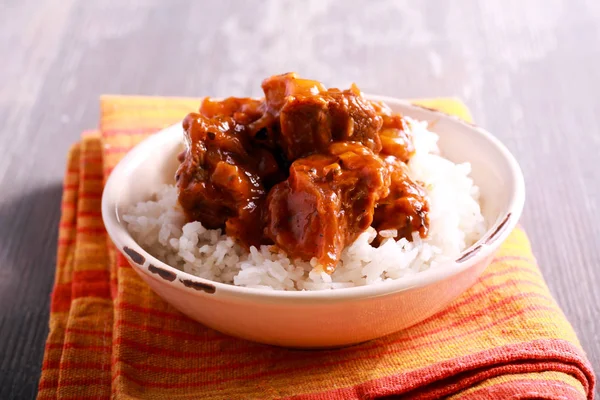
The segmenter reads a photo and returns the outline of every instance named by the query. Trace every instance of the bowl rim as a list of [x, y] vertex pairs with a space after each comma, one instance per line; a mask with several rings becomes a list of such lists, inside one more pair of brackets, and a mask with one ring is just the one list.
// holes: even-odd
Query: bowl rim
[[[440, 119], [450, 119], [465, 129], [476, 131], [494, 146], [503, 157], [509, 167], [513, 182], [505, 218], [492, 225], [476, 243], [464, 250], [458, 258], [434, 269], [429, 269], [401, 279], [389, 280], [375, 284], [345, 288], [310, 291], [291, 291], [244, 287], [222, 283], [195, 276], [162, 262], [142, 248], [133, 238], [119, 219], [117, 201], [122, 182], [128, 174], [128, 170], [137, 165], [138, 158], [142, 158], [146, 150], [170, 139], [169, 134], [172, 130], [181, 129], [181, 123], [174, 124], [150, 136], [130, 150], [114, 168], [106, 182], [102, 197], [102, 218], [109, 237], [122, 254], [126, 248], [143, 257], [143, 262], [137, 263], [130, 254], [123, 254], [134, 268], [150, 278], [196, 295], [221, 296], [256, 301], [271, 302], [275, 301], [290, 304], [303, 304], [324, 301], [333, 302], [385, 296], [398, 292], [424, 287], [456, 275], [485, 260], [497, 250], [516, 226], [520, 218], [525, 200], [525, 187], [523, 175], [519, 164], [507, 148], [494, 136], [486, 130], [452, 115], [403, 100], [391, 97], [374, 95], [365, 95], [368, 99], [420, 110], [422, 112], [435, 114]], [[148, 269], [149, 264], [168, 275], [168, 279]], [[211, 287], [210, 291], [203, 290]]]

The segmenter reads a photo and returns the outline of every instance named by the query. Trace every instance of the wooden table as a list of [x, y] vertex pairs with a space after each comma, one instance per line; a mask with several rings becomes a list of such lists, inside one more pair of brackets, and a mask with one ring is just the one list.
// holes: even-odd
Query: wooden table
[[99, 94], [105, 93], [202, 96], [259, 95], [262, 77], [292, 70], [334, 86], [345, 86], [355, 80], [365, 92], [402, 97], [458, 96], [469, 105], [477, 122], [496, 134], [517, 155], [526, 176], [528, 198], [523, 220], [549, 286], [574, 327], [597, 370], [600, 366], [600, 175], [597, 158], [600, 153], [600, 3], [592, 0], [567, 0], [411, 2], [405, 1], [218, 1], [148, 1], [32, 0], [0, 4], [0, 301], [0, 398], [29, 398], [35, 396], [47, 329], [49, 298], [53, 277], [62, 180], [66, 151], [84, 129], [97, 126]]

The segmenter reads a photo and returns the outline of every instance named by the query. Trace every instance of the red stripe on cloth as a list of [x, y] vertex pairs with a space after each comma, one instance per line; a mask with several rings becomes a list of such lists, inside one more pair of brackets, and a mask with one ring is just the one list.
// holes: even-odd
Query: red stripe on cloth
[[139, 306], [125, 301], [121, 301], [121, 302], [117, 304], [117, 308], [123, 310], [137, 312], [146, 314], [161, 318], [183, 321], [187, 322], [192, 321], [190, 318], [182, 314], [178, 314], [167, 312], [160, 311], [155, 309]]
[[75, 238], [62, 238], [58, 240], [58, 245], [61, 246], [69, 246], [74, 244], [75, 242]]
[[62, 221], [59, 224], [59, 228], [75, 228], [77, 225], [77, 220], [73, 219], [74, 220]]
[[[105, 399], [108, 400], [112, 398], [110, 396], [107, 392], [106, 395], [97, 394], [89, 395], [84, 395], [66, 396], [62, 396], [61, 395], [60, 400], [101, 400]], [[108, 388], [106, 388], [107, 390], [108, 392]], [[100, 389], [97, 390], [100, 391]]]
[[120, 252], [117, 255], [117, 263], [116, 267], [119, 269], [132, 269], [131, 265], [129, 263]]
[[572, 365], [552, 360], [545, 361], [531, 360], [524, 359], [517, 362], [504, 364], [500, 362], [484, 367], [460, 373], [460, 379], [452, 377], [433, 382], [429, 385], [424, 387], [418, 387], [407, 395], [414, 399], [435, 399], [447, 396], [475, 386], [483, 381], [497, 376], [538, 372], [549, 371], [559, 372], [571, 375], [581, 382], [587, 380], [581, 371]]
[[[177, 368], [164, 365], [151, 365], [139, 363], [133, 363], [126, 360], [118, 360], [114, 359], [112, 365], [115, 366], [120, 363], [121, 363], [140, 371], [182, 374], [193, 374], [195, 375], [201, 372], [213, 372], [227, 370], [231, 371], [233, 368], [237, 368], [235, 363], [219, 365], [214, 365], [202, 367]], [[245, 367], [259, 366], [264, 363], [264, 360], [254, 360], [244, 364]], [[279, 358], [284, 359], [285, 355]]]
[[79, 194], [79, 198], [82, 199], [101, 199], [102, 195], [102, 193], [100, 192], [91, 192], [93, 193], [87, 192], [83, 192]]
[[101, 154], [102, 148], [102, 139], [99, 134], [96, 137], [86, 141], [82, 141], [82, 144], [85, 144], [84, 148], [83, 148], [81, 153], [80, 162], [92, 161], [97, 160], [102, 160]]
[[[58, 385], [60, 387], [81, 386], [98, 385], [102, 385], [106, 383], [105, 378], [101, 377], [95, 377], [93, 378], [67, 379], [61, 379]], [[50, 387], [56, 387], [56, 385], [51, 384], [51, 382], [44, 381], [40, 383], [39, 390], [46, 389]]]
[[[570, 343], [562, 340], [554, 339], [544, 339], [503, 346], [433, 364], [427, 367], [400, 374], [383, 377], [350, 387], [290, 397], [299, 400], [348, 399], [356, 399], [358, 393], [363, 398], [374, 398], [386, 396], [393, 394], [403, 394], [424, 386], [447, 379], [455, 379], [456, 374], [468, 372], [464, 366], [469, 366], [471, 371], [479, 369], [492, 369], [492, 373], [502, 371], [493, 369], [498, 363], [518, 368], [522, 365], [518, 361], [526, 361], [541, 369], [537, 370], [524, 368], [518, 371], [524, 373], [548, 370], [548, 360], [558, 367], [560, 372], [575, 374], [591, 397], [594, 389], [595, 379], [589, 363], [581, 352]], [[488, 374], [481, 379], [488, 379], [498, 375]]]
[[111, 299], [110, 288], [110, 272], [102, 268], [102, 270], [94, 270], [76, 271], [73, 273], [72, 294], [72, 299], [83, 298], [90, 298]]
[[[112, 382], [113, 382], [119, 378], [122, 377], [138, 385], [148, 387], [161, 388], [165, 389], [188, 388], [194, 388], [207, 386], [212, 384], [217, 385], [227, 381], [232, 381], [238, 379], [230, 379], [208, 380], [192, 382], [160, 382], [155, 380], [151, 381], [138, 378], [121, 370], [113, 375]], [[319, 398], [322, 400], [325, 398]]]
[[70, 334], [68, 333], [77, 334], [95, 336], [103, 337], [108, 336], [112, 336], [112, 330], [108, 331], [104, 330], [91, 330], [87, 329], [73, 328], [72, 327], [65, 330], [65, 334]]
[[[332, 399], [352, 399], [375, 398], [394, 396], [414, 400], [434, 400], [458, 394], [462, 391], [473, 387], [488, 379], [505, 375], [533, 373], [548, 371], [560, 372], [584, 379], [573, 366], [559, 362], [542, 362], [523, 360], [515, 360], [515, 364], [495, 364], [501, 360], [493, 360], [490, 364], [465, 370], [464, 366], [452, 369], [447, 376], [438, 376], [434, 378], [413, 380], [415, 371], [397, 375], [389, 381], [384, 382], [373, 381], [364, 383], [356, 387], [341, 388], [325, 392], [288, 397], [287, 399], [303, 400]], [[533, 393], [527, 393], [527, 388], [519, 385], [526, 380], [519, 380], [505, 383], [516, 393], [529, 396], [517, 398], [531, 398], [558, 399], [549, 391], [540, 392], [532, 396]], [[488, 391], [469, 393], [465, 398], [474, 399], [503, 399], [513, 398], [493, 389], [497, 385], [492, 385]], [[579, 398], [586, 398], [573, 387], [563, 384], [579, 394]], [[433, 371], [425, 370], [421, 368], [420, 373], [432, 375]]]
[[46, 349], [76, 349], [81, 350], [98, 351], [103, 352], [108, 351], [108, 352], [112, 351], [112, 346], [85, 345], [77, 343], [68, 342], [64, 343], [52, 343], [47, 345]]
[[101, 212], [99, 211], [79, 211], [77, 214], [77, 218], [87, 218], [85, 217], [94, 218], [101, 218]]
[[[75, 174], [79, 176], [84, 180], [103, 180], [104, 176], [103, 174], [99, 173], [93, 173], [83, 170], [81, 170], [77, 168], [78, 169], [72, 169], [66, 170], [67, 174]], [[99, 168], [103, 166], [101, 160], [98, 160], [98, 162], [91, 162], [87, 164], [98, 164]]]
[[76, 233], [88, 234], [97, 235], [102, 234], [106, 234], [106, 230], [104, 226], [100, 227], [77, 227]]
[[52, 313], [59, 312], [65, 312], [70, 310], [71, 302], [71, 282], [67, 282], [69, 283], [56, 284], [53, 290], [51, 297], [51, 304], [50, 309]]
[[88, 181], [101, 182], [104, 180], [104, 176], [103, 173], [96, 173], [84, 172], [82, 175], [83, 182], [84, 181]]
[[103, 157], [101, 156], [95, 156], [85, 155], [82, 160], [83, 164], [85, 165], [89, 165], [102, 164], [103, 162]]
[[82, 271], [74, 271], [73, 276], [73, 281], [81, 281], [85, 282], [98, 281], [108, 281], [110, 277], [109, 271], [105, 270], [84, 270]]
[[58, 349], [62, 349], [63, 343], [63, 342], [58, 343], [54, 342], [55, 343], [46, 342], [45, 346], [44, 347], [46, 353], [49, 350]]
[[114, 329], [116, 330], [121, 327], [127, 327], [139, 330], [139, 331], [151, 333], [160, 336], [170, 337], [189, 341], [204, 342], [202, 343], [217, 341], [237, 341], [238, 339], [219, 333], [214, 334], [209, 337], [198, 335], [198, 333], [190, 333], [168, 329], [161, 327], [156, 327], [145, 324], [138, 324], [128, 321], [125, 319], [121, 319], [116, 322]]
[[586, 399], [586, 396], [570, 385], [564, 382], [555, 380], [511, 380], [510, 382], [506, 382], [484, 387], [476, 391], [469, 393], [469, 398], [476, 399], [511, 399], [522, 398], [529, 396], [528, 398], [569, 399]]
[[38, 395], [37, 399], [43, 399], [47, 398], [50, 399], [56, 399], [56, 393], [46, 395], [49, 397], [40, 395], [41, 390], [56, 389], [58, 388], [58, 382], [59, 376], [49, 378], [45, 373], [41, 378], [38, 388]]
[[60, 360], [48, 360], [43, 363], [42, 368], [46, 370], [47, 369], [56, 369], [60, 368], [67, 369], [77, 369], [82, 370], [86, 369], [95, 370], [103, 370], [110, 369], [110, 364], [106, 363], [94, 362], [78, 362], [70, 361], [62, 362], [62, 364]]
[[484, 280], [492, 277], [496, 277], [505, 275], [509, 273], [521, 272], [526, 273], [532, 273], [536, 275], [536, 276], [540, 276], [534, 270], [528, 267], [516, 266], [511, 266], [502, 270], [488, 273], [483, 276], [482, 276], [481, 280]]
[[77, 233], [105, 233], [106, 231], [104, 227], [104, 225], [96, 227], [77, 227], [78, 223], [78, 221], [63, 221], [59, 223], [59, 227], [64, 229], [75, 228]]
[[[566, 374], [571, 375], [581, 382], [585, 382], [586, 378], [580, 369], [568, 363], [553, 360], [543, 361], [523, 359], [517, 362], [504, 364], [499, 362], [478, 369], [474, 369], [464, 372], [460, 372], [460, 380], [455, 377], [451, 377], [433, 382], [427, 386], [417, 387], [406, 395], [412, 399], [435, 399], [445, 397], [475, 386], [485, 380], [495, 377], [505, 375], [512, 375], [547, 371], [560, 372]], [[495, 397], [503, 399], [506, 397]], [[518, 390], [523, 391], [523, 387]]]
[[532, 264], [536, 264], [536, 259], [528, 256], [522, 256], [506, 255], [508, 256], [503, 256], [497, 257], [492, 260], [492, 263], [501, 263], [511, 261], [523, 261]]
[[110, 281], [110, 287], [111, 297], [113, 300], [117, 298], [118, 290], [118, 280], [115, 278]]
[[119, 337], [113, 342], [114, 346], [124, 346], [139, 352], [163, 356], [171, 358], [188, 359], [208, 358], [221, 356], [225, 354], [229, 355], [246, 354], [254, 354], [263, 352], [268, 348], [267, 346], [248, 342], [246, 347], [234, 348], [226, 350], [192, 351], [183, 351], [158, 347], [150, 345], [133, 340], [121, 337]]
[[74, 282], [72, 285], [72, 296], [73, 300], [81, 298], [90, 298], [111, 299], [110, 288], [110, 284], [108, 280], [104, 282], [99, 281], [91, 282]]

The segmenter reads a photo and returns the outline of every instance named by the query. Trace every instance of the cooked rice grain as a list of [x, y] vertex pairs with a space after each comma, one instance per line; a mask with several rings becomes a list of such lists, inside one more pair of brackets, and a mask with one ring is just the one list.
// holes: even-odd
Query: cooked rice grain
[[[133, 238], [147, 251], [164, 262], [191, 274], [214, 281], [248, 287], [281, 290], [311, 290], [334, 289], [373, 284], [391, 279], [401, 279], [428, 269], [440, 267], [446, 262], [456, 259], [463, 250], [481, 237], [486, 229], [479, 202], [479, 190], [470, 177], [470, 164], [455, 164], [438, 155], [437, 135], [427, 130], [427, 123], [408, 120], [414, 131], [416, 152], [409, 164], [409, 173], [412, 178], [423, 183], [428, 193], [430, 204], [428, 237], [422, 240], [417, 233], [413, 233], [413, 241], [393, 239], [395, 230], [376, 231], [372, 228], [361, 234], [354, 243], [344, 250], [334, 274], [328, 275], [317, 268], [314, 259], [309, 262], [288, 259], [286, 255], [274, 246], [252, 247], [248, 253], [220, 230], [208, 230], [199, 222], [185, 223], [185, 217], [177, 202], [177, 189], [172, 185], [164, 186], [156, 195], [154, 200], [135, 204], [123, 217]], [[378, 233], [383, 239], [378, 248], [369, 245]]]

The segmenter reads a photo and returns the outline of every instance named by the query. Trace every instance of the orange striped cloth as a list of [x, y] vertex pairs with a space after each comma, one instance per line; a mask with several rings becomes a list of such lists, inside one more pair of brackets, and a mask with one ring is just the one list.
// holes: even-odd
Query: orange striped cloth
[[[595, 377], [572, 328], [550, 294], [533, 256], [525, 233], [519, 227], [512, 233], [492, 263], [475, 285], [446, 309], [410, 329], [367, 343], [344, 349], [324, 351], [297, 351], [256, 344], [223, 335], [183, 316], [152, 292], [108, 241], [101, 221], [100, 202], [104, 178], [130, 148], [148, 135], [179, 120], [198, 106], [200, 100], [103, 96], [100, 131], [86, 134], [70, 151], [65, 179], [55, 287], [52, 295], [50, 324], [38, 399], [70, 398], [163, 399], [183, 398], [228, 399], [370, 399], [390, 396], [415, 399], [450, 398], [514, 398], [588, 399], [593, 397]], [[460, 102], [445, 99], [422, 102], [428, 106], [469, 119], [469, 113]]]

